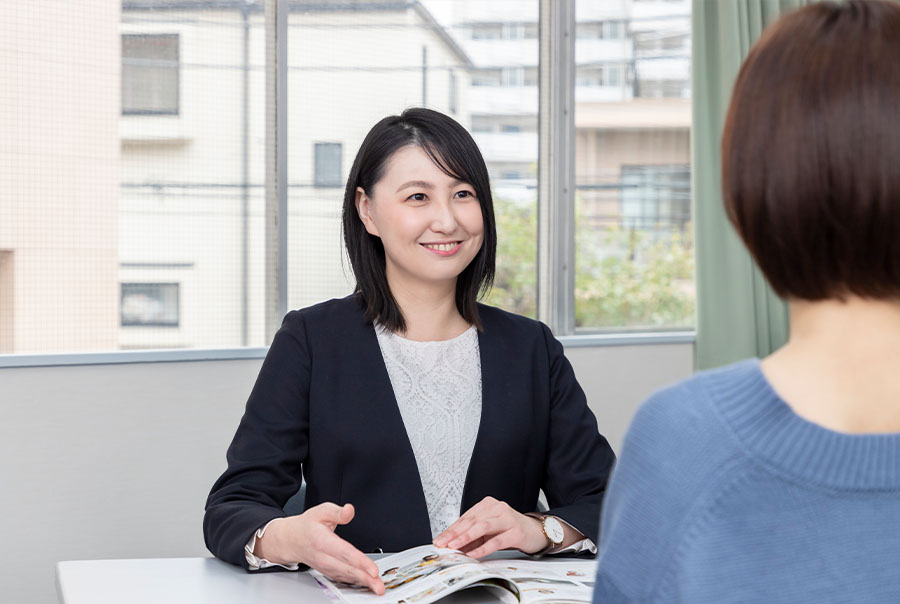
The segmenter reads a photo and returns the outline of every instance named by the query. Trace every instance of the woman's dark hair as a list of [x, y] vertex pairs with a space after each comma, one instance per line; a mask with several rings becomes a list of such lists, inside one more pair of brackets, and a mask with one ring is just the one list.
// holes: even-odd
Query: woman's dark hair
[[381, 239], [368, 233], [357, 212], [356, 191], [359, 186], [371, 197], [375, 185], [384, 175], [386, 163], [397, 150], [412, 145], [422, 148], [444, 174], [472, 185], [481, 207], [484, 233], [481, 249], [458, 277], [455, 296], [457, 309], [464, 320], [482, 330], [476, 299], [489, 290], [494, 279], [497, 236], [488, 172], [478, 147], [468, 132], [452, 118], [432, 110], [412, 107], [398, 116], [389, 116], [378, 122], [366, 136], [356, 156], [346, 185], [342, 215], [344, 240], [356, 282], [356, 290], [366, 305], [366, 320], [378, 322], [391, 331], [403, 333], [406, 328], [404, 317], [391, 292], [387, 282], [385, 252]]
[[900, 32], [900, 3], [880, 0], [816, 3], [786, 15], [765, 31], [744, 62], [736, 81], [722, 139], [722, 182], [726, 213], [776, 292], [783, 297], [810, 300], [841, 298], [847, 295], [885, 299], [900, 296]]

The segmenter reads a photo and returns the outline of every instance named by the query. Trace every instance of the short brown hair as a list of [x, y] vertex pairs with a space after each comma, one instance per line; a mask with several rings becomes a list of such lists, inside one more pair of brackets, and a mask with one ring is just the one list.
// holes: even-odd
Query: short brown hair
[[815, 300], [853, 295], [883, 299], [900, 297], [900, 4], [882, 0], [853, 0], [817, 3], [786, 15], [766, 30], [747, 57], [736, 80], [722, 138], [722, 182], [726, 213], [776, 292], [782, 297]]

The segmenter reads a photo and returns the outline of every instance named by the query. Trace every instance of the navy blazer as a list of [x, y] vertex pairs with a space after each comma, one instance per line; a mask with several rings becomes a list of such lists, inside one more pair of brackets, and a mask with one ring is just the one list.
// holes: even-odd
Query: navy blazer
[[[218, 558], [247, 567], [243, 548], [256, 530], [274, 518], [285, 516], [283, 506], [306, 478], [306, 508], [325, 502], [354, 504], [357, 514], [348, 525], [337, 527], [336, 533], [364, 552], [397, 551], [431, 542], [432, 538], [426, 502], [417, 466], [372, 324], [365, 321], [362, 300], [356, 294], [288, 313], [268, 352], [227, 455], [227, 469], [215, 483], [208, 498], [203, 528], [207, 547]], [[601, 501], [615, 456], [598, 427], [561, 345], [544, 324], [485, 305], [478, 305], [483, 329], [478, 335], [482, 376], [482, 416], [464, 487], [461, 513], [490, 495], [523, 513], [536, 510], [539, 488], [545, 491], [550, 510], [596, 542], [598, 537]]]

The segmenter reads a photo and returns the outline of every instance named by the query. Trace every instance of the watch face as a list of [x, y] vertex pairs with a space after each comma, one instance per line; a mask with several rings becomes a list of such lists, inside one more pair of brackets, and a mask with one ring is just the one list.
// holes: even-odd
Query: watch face
[[555, 518], [547, 516], [544, 520], [544, 530], [551, 541], [555, 544], [563, 543], [564, 538], [564, 529], [561, 522]]

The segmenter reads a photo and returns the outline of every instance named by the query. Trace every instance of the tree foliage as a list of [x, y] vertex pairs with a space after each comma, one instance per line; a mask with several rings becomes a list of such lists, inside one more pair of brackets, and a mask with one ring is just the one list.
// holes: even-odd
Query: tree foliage
[[[645, 231], [613, 227], [593, 228], [584, 220], [576, 222], [576, 255], [575, 300], [576, 327], [590, 329], [621, 329], [653, 327], [688, 327], [694, 324], [695, 292], [693, 283], [694, 258], [690, 224], [682, 232], [678, 229]], [[497, 269], [494, 286], [485, 302], [528, 316], [536, 316], [537, 232], [535, 203], [523, 204], [495, 198], [498, 233]]]
[[577, 232], [575, 291], [576, 326], [594, 328], [685, 327], [694, 325], [693, 251], [690, 236], [673, 230], [661, 234], [613, 227], [597, 233], [579, 227]]
[[493, 287], [485, 302], [519, 314], [531, 317], [536, 317], [537, 232], [536, 203], [522, 204], [495, 198], [494, 202], [498, 236], [496, 272]]

